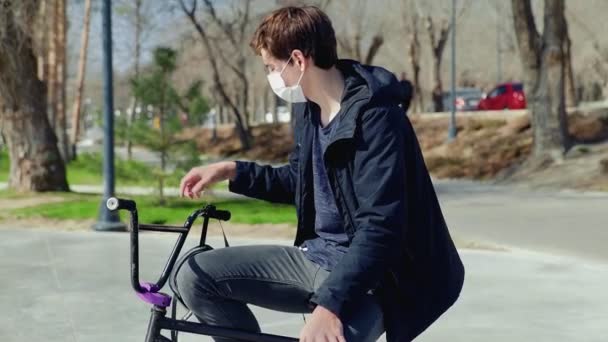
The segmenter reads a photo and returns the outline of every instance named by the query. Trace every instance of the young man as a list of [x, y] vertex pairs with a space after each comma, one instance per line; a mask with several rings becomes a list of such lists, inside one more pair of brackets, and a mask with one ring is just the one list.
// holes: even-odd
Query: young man
[[186, 304], [200, 320], [208, 323], [256, 331], [261, 330], [247, 303], [287, 312], [312, 313], [300, 334], [300, 341], [374, 341], [386, 330], [388, 341], [410, 341], [422, 332], [455, 302], [463, 285], [464, 269], [450, 236], [413, 130], [399, 103], [403, 97], [402, 88], [393, 74], [382, 68], [365, 66], [353, 61], [337, 59], [335, 34], [329, 18], [316, 7], [288, 7], [277, 10], [264, 19], [252, 39], [251, 46], [261, 57], [266, 67], [270, 84], [277, 95], [293, 103], [293, 112], [296, 116], [295, 147], [288, 164], [281, 167], [264, 166], [244, 161], [218, 163], [192, 169], [182, 180], [180, 188], [184, 196], [198, 198], [201, 192], [215, 182], [229, 179], [232, 192], [273, 202], [294, 204], [297, 208], [298, 224], [295, 246], [248, 246], [219, 249], [192, 256], [177, 273], [178, 291]]

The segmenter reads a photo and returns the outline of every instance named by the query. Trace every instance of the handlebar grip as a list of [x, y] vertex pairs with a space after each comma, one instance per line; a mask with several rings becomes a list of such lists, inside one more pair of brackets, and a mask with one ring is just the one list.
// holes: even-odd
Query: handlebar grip
[[211, 214], [211, 217], [220, 220], [225, 221], [229, 221], [231, 217], [231, 215], [230, 211], [224, 210], [215, 210], [212, 216]]
[[106, 206], [110, 211], [121, 210], [125, 210], [132, 211], [136, 210], [136, 205], [135, 201], [126, 199], [122, 199], [114, 197], [110, 197], [106, 202]]

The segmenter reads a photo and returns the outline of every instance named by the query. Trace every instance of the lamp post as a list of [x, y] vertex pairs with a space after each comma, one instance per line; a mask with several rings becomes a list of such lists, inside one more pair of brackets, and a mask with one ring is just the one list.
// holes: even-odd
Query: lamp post
[[103, 113], [104, 111], [104, 137], [103, 168], [104, 192], [102, 202], [100, 206], [98, 220], [92, 228], [98, 231], [126, 231], [126, 226], [121, 222], [117, 213], [109, 211], [106, 206], [106, 200], [114, 195], [114, 125], [112, 61], [112, 41], [111, 18], [111, 0], [103, 0], [102, 7], [103, 64], [104, 98]]

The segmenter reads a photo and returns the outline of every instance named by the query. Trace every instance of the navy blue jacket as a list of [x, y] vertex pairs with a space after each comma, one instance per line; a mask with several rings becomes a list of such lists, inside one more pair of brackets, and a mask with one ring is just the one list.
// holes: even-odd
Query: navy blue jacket
[[[388, 341], [409, 341], [421, 333], [457, 300], [464, 281], [464, 269], [445, 222], [414, 131], [402, 108], [398, 106], [403, 96], [401, 86], [393, 74], [382, 68], [362, 65], [353, 61], [341, 60], [337, 65], [344, 75], [346, 84], [341, 113], [334, 119], [338, 121], [324, 156], [324, 160], [338, 209], [343, 219], [350, 242], [349, 250], [310, 300], [342, 317], [351, 309], [350, 305], [369, 290], [377, 287], [382, 300]], [[314, 237], [314, 208], [311, 148], [314, 128], [307, 102], [292, 106], [296, 117], [294, 150], [287, 165], [280, 167], [265, 166], [250, 162], [237, 161], [237, 177], [228, 185], [232, 192], [273, 202], [294, 204], [297, 210], [298, 224], [295, 245]]]

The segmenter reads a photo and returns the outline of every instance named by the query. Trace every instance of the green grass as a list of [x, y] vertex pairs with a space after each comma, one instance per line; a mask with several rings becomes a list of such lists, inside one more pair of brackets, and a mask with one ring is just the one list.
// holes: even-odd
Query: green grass
[[[158, 185], [158, 176], [155, 169], [141, 162], [116, 159], [115, 165], [116, 186], [119, 190], [121, 186], [135, 186], [152, 187], [156, 188]], [[67, 173], [68, 183], [74, 185], [101, 185], [103, 181], [102, 172], [102, 158], [100, 154], [83, 154], [78, 156], [77, 160], [70, 162], [67, 166]], [[0, 182], [8, 182], [9, 166], [8, 154], [6, 150], [0, 149]], [[177, 170], [172, 174], [168, 175], [165, 181], [165, 187], [178, 187], [181, 179], [186, 172], [185, 170]], [[214, 184], [213, 188], [215, 188], [227, 190], [227, 182]]]
[[[133, 198], [138, 203], [139, 222], [146, 223], [169, 224], [182, 224], [191, 212], [209, 203], [214, 204], [217, 208], [231, 211], [232, 215], [231, 222], [250, 224], [273, 223], [286, 223], [296, 225], [296, 216], [294, 207], [286, 205], [279, 205], [257, 200], [230, 200], [205, 198], [205, 202], [178, 198], [168, 198], [168, 202], [163, 206], [158, 205], [158, 198], [150, 196], [143, 197], [137, 196]], [[97, 215], [100, 204], [100, 196], [73, 194], [60, 194], [66, 197], [66, 202], [50, 203], [31, 207], [16, 209], [9, 212], [7, 216], [17, 218], [45, 218], [59, 220], [79, 220], [94, 219]], [[123, 222], [127, 215], [122, 213]]]
[[9, 170], [9, 164], [8, 155], [7, 151], [3, 148], [0, 148], [0, 182], [6, 182], [8, 178]]

